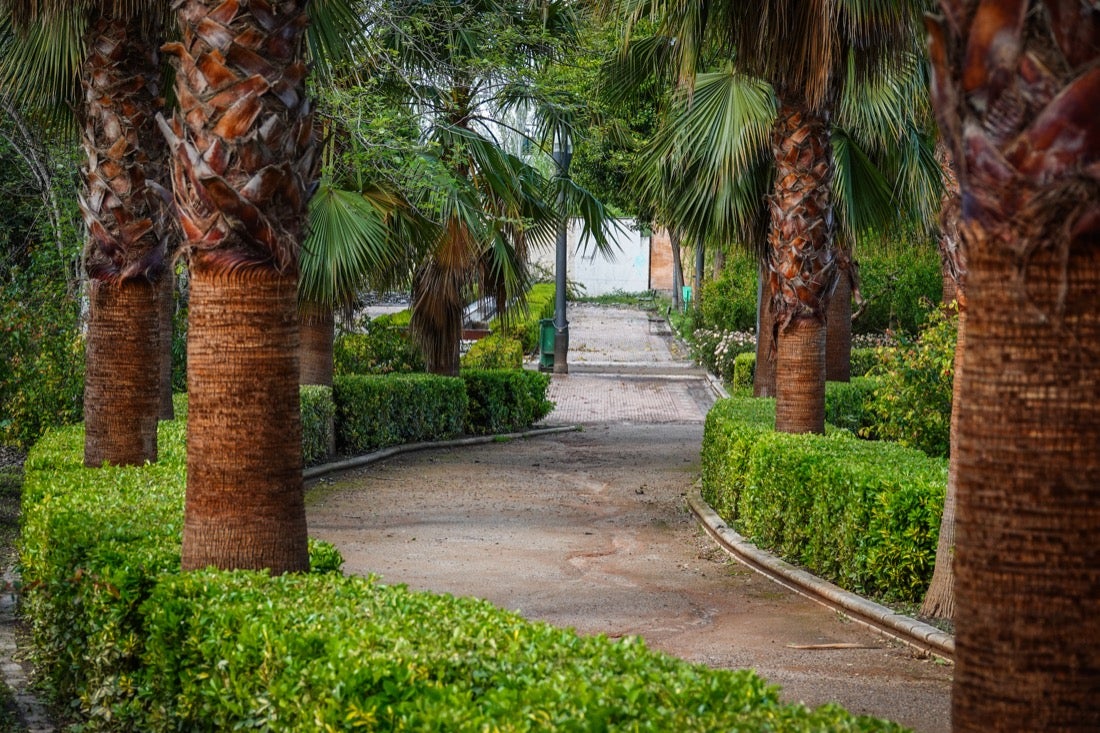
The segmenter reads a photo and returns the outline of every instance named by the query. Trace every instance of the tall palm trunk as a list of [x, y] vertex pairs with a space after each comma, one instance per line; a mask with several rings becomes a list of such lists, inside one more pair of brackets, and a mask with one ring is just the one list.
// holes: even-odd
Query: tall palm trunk
[[315, 385], [332, 386], [334, 370], [334, 341], [335, 319], [332, 308], [314, 304], [302, 306], [299, 313], [301, 346], [300, 353], [300, 383], [304, 385]]
[[942, 302], [945, 308], [955, 302], [958, 310], [957, 335], [955, 348], [952, 403], [950, 422], [950, 444], [952, 448], [949, 458], [948, 478], [938, 538], [934, 571], [920, 611], [924, 617], [953, 619], [955, 611], [954, 572], [955, 526], [959, 461], [957, 451], [953, 449], [957, 439], [959, 407], [963, 398], [961, 388], [966, 349], [967, 307], [965, 282], [966, 266], [964, 243], [960, 229], [961, 205], [957, 178], [954, 173], [954, 166], [944, 146], [940, 145], [937, 151], [943, 173], [944, 191], [941, 202], [939, 247], [943, 264], [944, 293]]
[[846, 246], [838, 246], [836, 250], [838, 275], [835, 290], [830, 298], [827, 313], [826, 364], [826, 381], [848, 382], [851, 378], [852, 321], [852, 295], [855, 290], [854, 283], [856, 272], [851, 256], [850, 248]]
[[832, 165], [827, 119], [804, 106], [782, 101], [772, 135], [772, 147], [776, 168], [775, 186], [770, 200], [769, 265], [777, 324], [776, 409], [776, 429], [785, 432], [824, 432], [824, 396], [825, 380], [826, 310], [836, 279], [831, 196]]
[[955, 447], [959, 460], [956, 535], [956, 668], [953, 701], [953, 725], [959, 731], [1096, 730], [1100, 726], [1100, 301], [1100, 140], [1094, 111], [1100, 107], [1100, 11], [1092, 3], [960, 2], [942, 0], [945, 18], [929, 19], [934, 100], [941, 127], [954, 152], [964, 201], [968, 303], [966, 353]]
[[93, 22], [85, 40], [88, 50], [82, 70], [83, 104], [78, 111], [87, 158], [80, 204], [90, 234], [85, 253], [91, 305], [87, 340], [85, 390], [85, 464], [89, 466], [139, 464], [157, 459], [156, 430], [160, 407], [157, 291], [164, 272], [165, 252], [163, 239], [164, 205], [156, 189], [156, 177], [164, 169], [165, 147], [153, 124], [159, 97], [156, 53], [145, 40], [139, 22], [102, 17]]
[[158, 318], [159, 396], [159, 419], [170, 420], [175, 418], [172, 383], [172, 351], [174, 328], [175, 302], [175, 287], [174, 278], [170, 269], [161, 278], [157, 295]]
[[776, 397], [776, 354], [774, 297], [771, 280], [764, 273], [764, 267], [762, 263], [760, 271], [757, 323], [757, 335], [756, 354], [753, 387], [753, 396], [758, 397]]
[[276, 573], [308, 569], [300, 435], [297, 288], [298, 255], [307, 213], [307, 188], [317, 175], [317, 156], [303, 62], [304, 1], [179, 0], [176, 5], [184, 41], [164, 47], [174, 56], [180, 109], [172, 123], [163, 125], [173, 151], [173, 183], [192, 273], [188, 342], [188, 468], [182, 567], [265, 568]]

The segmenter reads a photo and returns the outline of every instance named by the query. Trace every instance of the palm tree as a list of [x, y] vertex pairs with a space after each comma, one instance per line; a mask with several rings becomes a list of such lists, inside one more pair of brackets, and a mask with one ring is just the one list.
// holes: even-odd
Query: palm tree
[[172, 152], [172, 180], [191, 276], [190, 323], [188, 337], [188, 479], [183, 542], [183, 567], [266, 568], [275, 573], [308, 569], [298, 401], [298, 263], [311, 187], [317, 178], [319, 159], [310, 100], [306, 93], [305, 33], [308, 23], [303, 1], [227, 3], [216, 0], [185, 0], [176, 4], [183, 41], [164, 46], [176, 68], [177, 114], [162, 126]]
[[967, 342], [957, 421], [958, 497], [956, 524], [956, 665], [952, 722], [959, 731], [1052, 730], [1095, 730], [1100, 721], [1100, 428], [1100, 270], [1100, 131], [1094, 112], [1100, 105], [1100, 11], [1093, 3], [1057, 2], [981, 3], [943, 0], [939, 17], [929, 19], [934, 103], [942, 132], [953, 152], [964, 203], [962, 223], [967, 245]]
[[[643, 196], [669, 201], [674, 219], [699, 241], [749, 242], [766, 262], [762, 311], [772, 308], [777, 327], [761, 322], [759, 343], [777, 337], [777, 429], [796, 432], [823, 430], [826, 306], [835, 284], [839, 253], [834, 233], [851, 242], [856, 233], [901, 215], [919, 218], [936, 189], [925, 119], [923, 76], [918, 62], [913, 3], [893, 2], [889, 13], [865, 15], [859, 3], [772, 3], [763, 8], [734, 3], [706, 7], [669, 2], [659, 4], [664, 49], [680, 79], [693, 80], [650, 152], [642, 181]], [[634, 23], [651, 8], [649, 3], [628, 3], [628, 22]], [[768, 214], [762, 217], [761, 202], [767, 200]], [[698, 74], [697, 68], [721, 69]], [[659, 54], [644, 48], [642, 56]]]
[[[564, 213], [555, 202], [580, 209], [600, 248], [609, 246], [602, 232], [604, 212], [583, 190], [559, 176], [548, 179], [522, 151], [510, 150], [505, 137], [516, 137], [536, 146], [561, 131], [572, 138], [574, 131], [569, 110], [538, 84], [540, 72], [560, 54], [577, 27], [570, 3], [535, 3], [495, 0], [461, 3], [394, 0], [385, 7], [390, 23], [383, 44], [393, 52], [408, 107], [422, 116], [426, 158], [435, 162], [430, 172], [408, 194], [414, 206], [435, 220], [437, 235], [415, 247], [422, 254], [412, 273], [412, 333], [421, 345], [430, 372], [457, 375], [464, 306], [476, 296], [491, 296], [499, 303], [522, 306], [528, 278], [526, 253], [530, 246], [548, 246]], [[519, 126], [508, 122], [517, 114], [522, 118]], [[533, 120], [534, 131], [525, 130], [528, 119]]]
[[6, 35], [2, 76], [5, 87], [26, 104], [53, 114], [71, 106], [87, 153], [80, 205], [89, 234], [84, 256], [90, 302], [85, 375], [85, 462], [87, 466], [137, 464], [157, 460], [156, 427], [166, 396], [170, 410], [170, 384], [161, 377], [170, 363], [157, 309], [171, 307], [171, 279], [166, 277], [169, 225], [165, 200], [166, 152], [153, 120], [162, 103], [157, 52], [168, 11], [139, 2], [49, 2], [45, 0], [8, 0], [1, 5], [16, 32]]

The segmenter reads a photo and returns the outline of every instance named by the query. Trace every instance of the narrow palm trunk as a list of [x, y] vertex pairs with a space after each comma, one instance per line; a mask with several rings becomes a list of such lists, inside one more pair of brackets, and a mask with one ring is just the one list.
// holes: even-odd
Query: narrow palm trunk
[[333, 355], [335, 320], [332, 309], [314, 305], [308, 306], [300, 310], [301, 366], [300, 383], [304, 385], [315, 385], [332, 386], [333, 381], [334, 363]]
[[852, 286], [850, 277], [851, 271], [847, 263], [838, 266], [838, 275], [836, 288], [829, 301], [827, 316], [826, 360], [826, 381], [848, 382], [851, 378], [852, 319]]
[[164, 420], [173, 420], [175, 415], [173, 401], [172, 378], [172, 351], [174, 331], [175, 299], [174, 279], [170, 273], [165, 273], [160, 282], [157, 294], [158, 323], [159, 391], [159, 419]]
[[464, 245], [457, 242], [444, 250], [454, 255], [454, 259], [435, 257], [419, 268], [414, 278], [412, 293], [412, 316], [410, 327], [424, 354], [427, 370], [431, 373], [446, 376], [459, 375], [462, 321], [465, 304], [463, 294], [470, 270], [467, 252], [462, 252]]
[[952, 717], [957, 731], [1096, 731], [1100, 726], [1100, 303], [1100, 140], [1094, 112], [1100, 105], [1100, 9], [1085, 2], [940, 2], [946, 16], [928, 20], [934, 76], [933, 97], [941, 128], [955, 155], [963, 198], [967, 269], [966, 347], [955, 446], [958, 462], [956, 536], [956, 663]]
[[682, 298], [683, 288], [683, 272], [681, 250], [681, 237], [678, 229], [672, 227], [669, 231], [670, 244], [672, 255], [672, 306], [674, 310], [679, 311], [683, 308]]
[[825, 338], [825, 320], [828, 301], [836, 281], [831, 202], [831, 159], [827, 120], [803, 106], [782, 103], [772, 135], [772, 149], [776, 164], [775, 188], [770, 200], [769, 263], [771, 284], [778, 327], [776, 429], [785, 432], [824, 432]]
[[160, 396], [156, 390], [156, 370], [149, 367], [156, 362], [159, 324], [155, 290], [147, 281], [136, 279], [122, 282], [106, 282], [95, 280], [89, 282], [89, 318], [86, 353], [85, 394], [85, 466], [96, 467], [109, 463], [115, 465], [138, 465], [157, 459], [156, 429]]
[[297, 280], [260, 267], [246, 272], [228, 273], [200, 266], [192, 269], [191, 312], [188, 335], [188, 478], [182, 564], [184, 570], [208, 567], [295, 570], [309, 569], [305, 553], [306, 524], [303, 500], [300, 413], [298, 394]]
[[82, 71], [84, 102], [78, 112], [87, 159], [80, 205], [90, 235], [84, 255], [91, 303], [86, 359], [85, 427], [85, 464], [89, 466], [139, 464], [157, 459], [156, 425], [160, 410], [157, 289], [164, 271], [163, 206], [154, 184], [157, 171], [164, 170], [165, 147], [155, 130], [154, 116], [159, 103], [155, 44], [145, 43], [139, 20], [127, 21], [103, 17], [94, 20], [85, 39], [88, 50]]
[[967, 320], [965, 308], [959, 308], [956, 346], [953, 368], [954, 372], [950, 424], [950, 442], [952, 449], [949, 457], [948, 476], [943, 510], [941, 518], [933, 575], [919, 611], [922, 617], [932, 618], [953, 619], [955, 614], [955, 578], [954, 567], [956, 510], [957, 504], [959, 463], [958, 452], [955, 448], [958, 432], [958, 415], [963, 398], [962, 389], [962, 378], [965, 360]]
[[761, 267], [761, 280], [759, 284], [760, 294], [758, 301], [756, 354], [753, 387], [753, 396], [758, 397], [776, 397], [776, 345], [774, 336], [775, 330], [774, 295], [770, 288], [770, 282]]
[[307, 187], [316, 179], [318, 161], [303, 58], [304, 1], [177, 0], [176, 6], [183, 39], [164, 48], [175, 58], [179, 111], [171, 124], [161, 124], [173, 152], [173, 185], [191, 271], [188, 343], [188, 467], [182, 559], [184, 570], [205, 567], [267, 569], [274, 573], [307, 570], [308, 558], [301, 463], [297, 297], [298, 256], [307, 213]]

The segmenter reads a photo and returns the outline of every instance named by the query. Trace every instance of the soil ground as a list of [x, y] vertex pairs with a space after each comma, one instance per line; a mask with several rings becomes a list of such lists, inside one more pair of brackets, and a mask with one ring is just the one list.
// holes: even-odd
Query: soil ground
[[575, 628], [583, 634], [640, 635], [652, 648], [717, 668], [751, 668], [782, 689], [783, 698], [812, 706], [836, 701], [852, 712], [886, 718], [926, 733], [948, 732], [951, 666], [923, 657], [797, 595], [733, 562], [699, 529], [684, 507], [684, 495], [697, 479], [704, 414], [714, 398], [703, 375], [689, 367], [663, 323], [638, 311], [590, 307], [571, 308], [570, 375], [555, 375], [550, 393], [558, 405], [546, 424], [581, 424], [583, 430], [523, 440], [407, 454], [314, 484], [307, 499], [310, 535], [333, 542], [345, 554], [347, 573], [380, 575], [384, 582], [408, 584], [412, 588], [480, 597], [530, 618]]

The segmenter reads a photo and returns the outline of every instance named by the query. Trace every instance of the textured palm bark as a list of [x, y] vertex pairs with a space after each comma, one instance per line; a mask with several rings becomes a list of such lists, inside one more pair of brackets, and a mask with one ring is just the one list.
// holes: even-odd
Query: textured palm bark
[[838, 256], [838, 275], [836, 287], [829, 300], [826, 323], [827, 327], [825, 367], [827, 381], [849, 382], [851, 378], [852, 320], [852, 272], [850, 256]]
[[[944, 194], [941, 202], [939, 247], [943, 264], [944, 291], [942, 301], [945, 308], [955, 304], [958, 310], [957, 337], [955, 350], [952, 404], [950, 423], [950, 444], [954, 446], [957, 439], [958, 412], [961, 399], [962, 372], [965, 360], [967, 319], [966, 315], [967, 305], [965, 285], [966, 267], [965, 249], [960, 230], [961, 204], [957, 177], [954, 172], [954, 164], [944, 146], [939, 145], [937, 151], [944, 177]], [[952, 450], [949, 459], [948, 479], [938, 538], [934, 572], [920, 610], [922, 617], [953, 619], [955, 614], [954, 552], [958, 475], [958, 451]]]
[[175, 416], [173, 401], [172, 376], [172, 352], [174, 329], [175, 301], [175, 282], [169, 271], [159, 281], [157, 294], [158, 326], [159, 408], [159, 420], [172, 420]]
[[[153, 118], [160, 103], [155, 52], [147, 41], [139, 20], [127, 21], [104, 17], [93, 21], [85, 39], [87, 54], [82, 70], [83, 103], [78, 110], [87, 162], [82, 171], [84, 185], [79, 202], [89, 234], [84, 254], [85, 267], [93, 290], [86, 355], [85, 462], [87, 466], [139, 464], [156, 460], [156, 424], [160, 409], [158, 368], [157, 285], [162, 278], [166, 253], [164, 246], [165, 203], [155, 177], [164, 170], [165, 146], [157, 134]], [[135, 334], [122, 334], [128, 317], [133, 319]], [[120, 409], [128, 419], [118, 418]]]
[[184, 570], [206, 567], [268, 569], [278, 572], [307, 570], [306, 525], [303, 497], [300, 415], [298, 388], [296, 278], [262, 268], [251, 269], [247, 276], [200, 267], [193, 268], [188, 342], [189, 360], [189, 395], [187, 485], [182, 564]]
[[157, 460], [156, 433], [159, 395], [149, 374], [156, 374], [148, 358], [155, 357], [159, 326], [153, 286], [141, 278], [118, 282], [93, 280], [89, 282], [89, 318], [86, 349], [85, 404], [96, 406], [85, 413], [85, 466], [97, 467], [107, 463], [114, 465], [140, 465]]
[[949, 459], [947, 484], [938, 537], [933, 575], [921, 606], [920, 615], [927, 618], [954, 619], [956, 606], [954, 562], [955, 548], [955, 527], [958, 490], [959, 454], [954, 448], [957, 438], [959, 411], [963, 399], [962, 388], [966, 346], [967, 317], [965, 308], [961, 304], [958, 314], [956, 348], [953, 367], [952, 404], [950, 420], [950, 442], [952, 449]]
[[753, 396], [758, 397], [776, 397], [776, 357], [774, 298], [770, 288], [770, 282], [762, 272], [761, 292], [758, 306], [756, 355], [753, 384]]
[[335, 319], [332, 309], [319, 306], [307, 306], [299, 313], [301, 346], [300, 353], [300, 383], [304, 385], [313, 385], [332, 386], [334, 369], [334, 339]]
[[310, 185], [316, 180], [318, 165], [311, 107], [305, 92], [306, 67], [303, 61], [304, 1], [177, 0], [175, 4], [183, 41], [164, 46], [176, 64], [176, 92], [180, 106], [172, 122], [161, 125], [173, 153], [173, 187], [192, 277], [188, 345], [189, 420], [188, 429], [188, 475], [182, 567], [265, 568], [275, 573], [306, 570], [308, 561], [301, 465], [297, 297], [297, 269]]
[[[824, 432], [825, 321], [829, 298], [835, 286], [837, 271], [833, 237], [831, 194], [832, 167], [827, 119], [803, 106], [781, 103], [772, 135], [772, 148], [776, 166], [775, 185], [770, 199], [771, 225], [769, 231], [769, 277], [776, 319], [777, 359], [777, 406], [776, 429], [785, 432]], [[796, 369], [820, 369], [819, 373], [797, 374]], [[801, 353], [801, 349], [819, 349], [820, 353]], [[796, 379], [796, 383], [784, 385], [784, 379]]]
[[953, 724], [958, 731], [1100, 730], [1100, 173], [1100, 129], [1094, 113], [1100, 106], [1100, 9], [1077, 0], [952, 2], [942, 1], [943, 17], [929, 19], [934, 102], [943, 132], [953, 148], [963, 199], [963, 228], [967, 249], [967, 341], [957, 428], [958, 490], [956, 533], [956, 669], [953, 702]]

